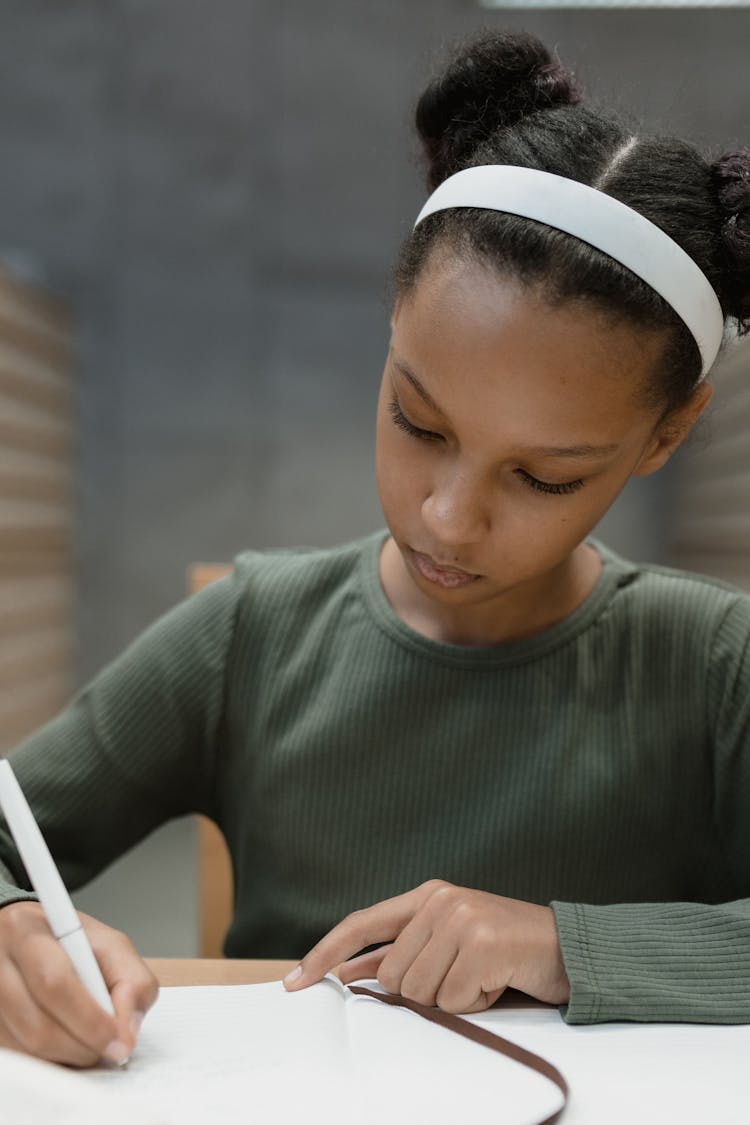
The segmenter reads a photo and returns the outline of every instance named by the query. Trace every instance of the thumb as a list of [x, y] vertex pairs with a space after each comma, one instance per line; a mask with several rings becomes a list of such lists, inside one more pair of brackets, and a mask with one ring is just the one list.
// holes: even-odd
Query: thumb
[[136, 1042], [145, 1016], [157, 997], [146, 996], [129, 981], [122, 980], [116, 983], [111, 990], [111, 996], [114, 1008], [119, 1034], [129, 1037], [132, 1047]]

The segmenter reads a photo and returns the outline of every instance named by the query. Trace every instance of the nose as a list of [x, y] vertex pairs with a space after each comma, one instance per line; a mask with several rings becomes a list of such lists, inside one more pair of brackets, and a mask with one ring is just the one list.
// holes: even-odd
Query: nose
[[431, 490], [422, 505], [422, 516], [425, 526], [435, 541], [449, 547], [457, 547], [478, 542], [489, 531], [490, 523], [488, 507], [481, 483], [462, 470], [454, 469], [433, 483]]

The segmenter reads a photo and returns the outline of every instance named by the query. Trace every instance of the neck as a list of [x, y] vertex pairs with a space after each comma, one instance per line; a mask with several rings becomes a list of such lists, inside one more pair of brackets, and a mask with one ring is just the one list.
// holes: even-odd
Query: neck
[[413, 630], [431, 639], [446, 643], [474, 647], [507, 644], [537, 635], [566, 618], [583, 602], [595, 585], [601, 572], [601, 559], [595, 550], [586, 544], [581, 544], [558, 567], [520, 586], [499, 594], [473, 606], [450, 606], [433, 601], [414, 584], [394, 539], [388, 538], [382, 550], [380, 561], [380, 579], [385, 594], [395, 614]]

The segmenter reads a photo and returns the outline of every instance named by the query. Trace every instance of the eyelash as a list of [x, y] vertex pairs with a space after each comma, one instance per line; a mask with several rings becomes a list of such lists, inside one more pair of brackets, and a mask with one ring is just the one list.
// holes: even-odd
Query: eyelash
[[[579, 490], [583, 485], [583, 481], [579, 479], [570, 482], [558, 483], [545, 482], [534, 477], [523, 469], [519, 468], [514, 471], [531, 488], [538, 492], [549, 495], [569, 495]], [[441, 440], [441, 436], [431, 431], [414, 426], [405, 416], [396, 398], [392, 398], [389, 403], [389, 411], [395, 425], [410, 436], [420, 440], [433, 442]]]
[[539, 492], [552, 495], [569, 495], [579, 490], [583, 485], [582, 479], [561, 483], [553, 483], [542, 481], [530, 475], [524, 470], [519, 468], [514, 471], [531, 487]]
[[437, 441], [441, 440], [440, 435], [434, 433], [414, 426], [405, 416], [402, 411], [397, 399], [394, 398], [389, 401], [389, 409], [393, 420], [396, 426], [411, 436], [426, 441]]

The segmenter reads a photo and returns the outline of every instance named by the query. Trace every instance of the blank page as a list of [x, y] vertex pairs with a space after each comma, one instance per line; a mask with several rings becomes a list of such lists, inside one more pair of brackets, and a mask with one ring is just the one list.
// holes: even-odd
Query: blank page
[[264, 985], [166, 988], [144, 1024], [137, 1050], [126, 1072], [98, 1071], [88, 1074], [91, 1084], [117, 1090], [144, 1109], [157, 1110], [167, 1125], [240, 1125], [247, 1120], [272, 1121], [277, 1125], [377, 1125], [428, 1120], [434, 1125], [455, 1125], [456, 1120], [484, 1119], [509, 1125], [530, 1125], [561, 1105], [561, 1094], [551, 1083], [520, 1065], [411, 1013], [355, 996], [328, 980], [303, 991], [288, 994], [278, 982]]

